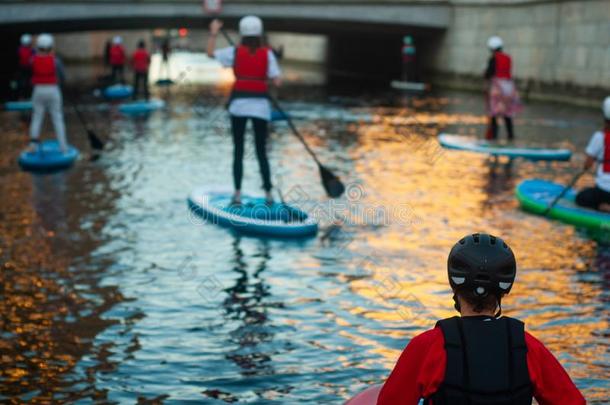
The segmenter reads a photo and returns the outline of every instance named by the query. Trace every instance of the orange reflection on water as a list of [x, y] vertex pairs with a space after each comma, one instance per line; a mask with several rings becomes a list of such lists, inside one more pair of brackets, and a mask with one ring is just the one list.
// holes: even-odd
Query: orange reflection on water
[[[446, 259], [451, 246], [465, 234], [484, 231], [503, 237], [512, 247], [517, 257], [519, 271], [516, 285], [511, 293], [503, 302], [504, 313], [525, 320], [528, 330], [543, 341], [568, 369], [574, 378], [607, 375], [606, 367], [598, 361], [608, 354], [602, 336], [608, 329], [608, 317], [600, 315], [599, 308], [603, 292], [599, 284], [579, 281], [579, 275], [590, 271], [590, 262], [597, 252], [595, 243], [579, 236], [574, 228], [521, 212], [513, 196], [513, 188], [523, 178], [542, 175], [537, 172], [552, 169], [555, 165], [537, 165], [530, 163], [519, 163], [510, 171], [493, 167], [485, 156], [467, 153], [448, 151], [438, 148], [436, 136], [444, 126], [451, 124], [483, 124], [485, 118], [474, 115], [419, 113], [414, 116], [391, 117], [357, 129], [357, 144], [353, 149], [354, 171], [366, 194], [363, 204], [384, 206], [390, 212], [398, 213], [408, 207], [412, 221], [399, 214], [384, 226], [383, 232], [369, 232], [361, 243], [350, 247], [353, 251], [368, 252], [376, 258], [368, 270], [370, 277], [352, 281], [351, 288], [379, 310], [366, 312], [364, 316], [396, 327], [385, 334], [408, 341], [413, 336], [433, 326], [436, 320], [456, 314], [446, 278]], [[373, 345], [372, 351], [384, 356], [390, 368], [401, 352], [367, 340], [366, 345]], [[412, 124], [411, 130], [400, 132], [393, 124]], [[604, 393], [592, 389], [593, 399], [601, 399]], [[363, 310], [359, 307], [353, 307], [352, 314]], [[379, 288], [391, 280], [391, 286]]]

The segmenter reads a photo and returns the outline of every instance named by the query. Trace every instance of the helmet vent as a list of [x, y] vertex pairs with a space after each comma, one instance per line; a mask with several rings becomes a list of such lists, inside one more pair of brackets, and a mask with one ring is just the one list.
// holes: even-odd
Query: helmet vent
[[475, 244], [478, 244], [479, 242], [479, 235], [478, 233], [476, 234], [471, 235], [473, 236], [473, 240]]
[[499, 287], [504, 290], [506, 290], [510, 288], [512, 284], [513, 283], [505, 282], [499, 282]]
[[459, 242], [459, 244], [464, 245], [465, 243], [465, 238], [462, 238]]
[[496, 237], [491, 235], [490, 236], [490, 243], [491, 245], [495, 245], [496, 243]]
[[503, 243], [503, 247], [506, 249], [508, 249], [508, 245], [505, 243]]

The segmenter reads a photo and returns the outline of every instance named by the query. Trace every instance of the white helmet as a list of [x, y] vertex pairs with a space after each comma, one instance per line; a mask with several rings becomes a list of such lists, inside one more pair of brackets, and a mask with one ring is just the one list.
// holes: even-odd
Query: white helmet
[[122, 42], [122, 37], [120, 36], [115, 36], [113, 39], [113, 44], [121, 44]]
[[610, 96], [609, 96], [607, 97], [606, 97], [603, 103], [603, 107], [602, 107], [604, 115], [606, 120], [610, 120]]
[[37, 47], [37, 48], [44, 49], [49, 49], [53, 47], [54, 43], [53, 37], [49, 34], [45, 33], [38, 35], [36, 43]]
[[30, 45], [32, 41], [32, 36], [29, 34], [23, 34], [20, 39], [21, 44], [25, 46]]
[[263, 25], [262, 21], [259, 17], [253, 16], [245, 16], [240, 20], [239, 25], [239, 32], [241, 36], [261, 36], [263, 33]]
[[496, 50], [503, 47], [503, 40], [498, 36], [492, 36], [487, 40], [487, 45], [490, 50]]

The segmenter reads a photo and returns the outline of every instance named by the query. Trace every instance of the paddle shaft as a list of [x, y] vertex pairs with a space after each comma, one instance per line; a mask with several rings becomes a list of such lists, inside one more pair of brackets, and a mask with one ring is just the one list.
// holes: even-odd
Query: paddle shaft
[[542, 215], [546, 216], [551, 210], [566, 193], [572, 188], [582, 175], [583, 175], [588, 171], [586, 170], [582, 170], [574, 176], [572, 180], [570, 182], [562, 191], [551, 203], [545, 210]]

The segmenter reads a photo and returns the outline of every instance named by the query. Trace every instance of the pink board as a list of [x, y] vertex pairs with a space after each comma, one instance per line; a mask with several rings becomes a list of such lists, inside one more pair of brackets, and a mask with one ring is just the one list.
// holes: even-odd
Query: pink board
[[377, 401], [382, 385], [375, 385], [368, 388], [351, 399], [346, 402], [345, 405], [376, 405]]

